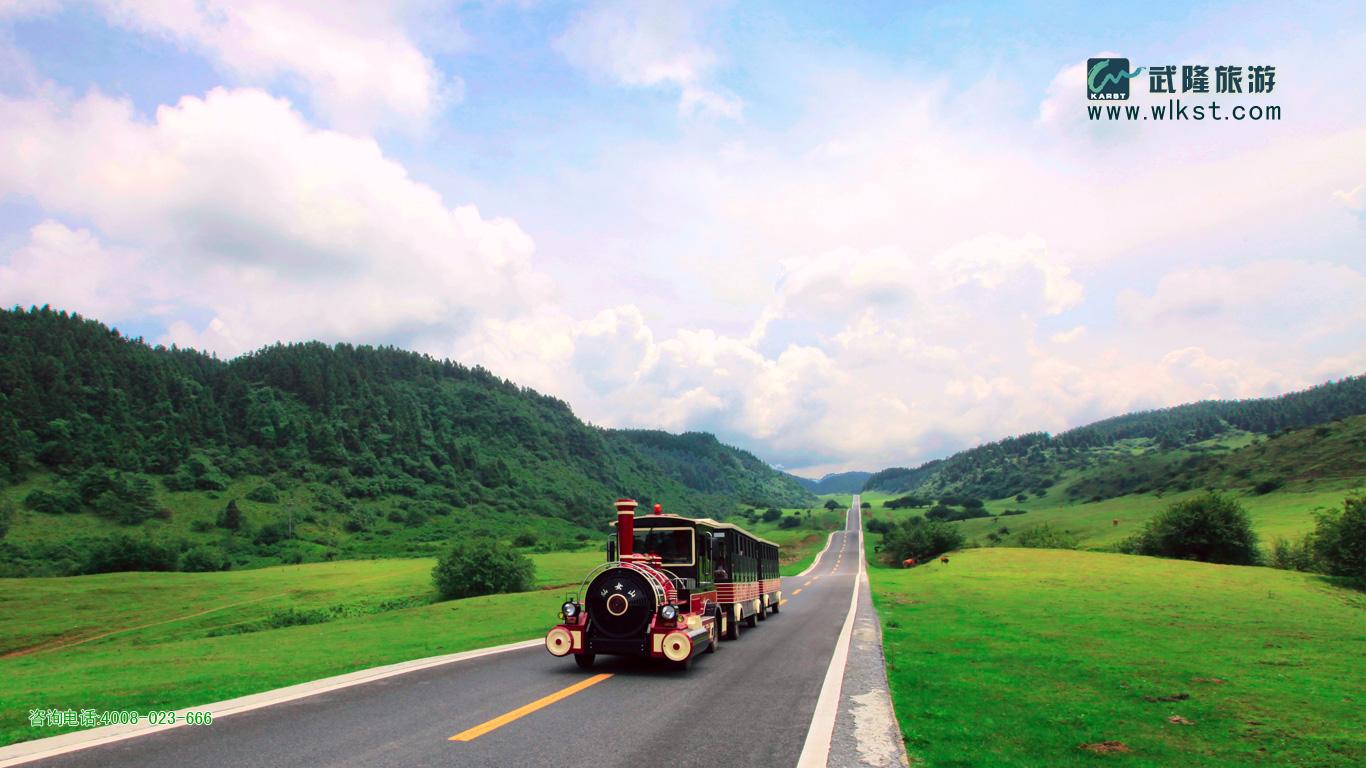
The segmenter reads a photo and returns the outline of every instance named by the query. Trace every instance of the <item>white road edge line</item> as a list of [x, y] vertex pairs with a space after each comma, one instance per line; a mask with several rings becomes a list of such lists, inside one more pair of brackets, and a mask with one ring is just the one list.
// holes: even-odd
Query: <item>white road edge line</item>
[[854, 579], [849, 610], [839, 636], [826, 673], [803, 748], [796, 768], [826, 768], [836, 719], [844, 675], [847, 664], [861, 581], [863, 580], [865, 563], [859, 498], [856, 494], [851, 507], [851, 516], [857, 512], [859, 531], [859, 567]]
[[185, 726], [182, 715], [187, 712], [210, 712], [215, 720], [232, 715], [434, 667], [543, 645], [542, 638], [381, 666], [209, 704], [176, 710], [180, 723], [169, 725], [112, 725], [0, 747], [0, 768], [6, 768], [75, 751]]
[[794, 576], [787, 578], [799, 579], [805, 576], [818, 566], [821, 560], [829, 548], [834, 536], [838, 531], [832, 531], [828, 536], [825, 545], [812, 562], [804, 571]]

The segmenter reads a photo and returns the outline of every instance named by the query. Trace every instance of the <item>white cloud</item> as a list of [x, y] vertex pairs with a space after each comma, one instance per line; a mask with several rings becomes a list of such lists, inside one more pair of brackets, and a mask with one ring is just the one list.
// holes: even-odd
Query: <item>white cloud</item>
[[148, 301], [148, 285], [171, 286], [154, 299], [208, 314], [214, 320], [203, 327], [174, 324], [170, 340], [234, 354], [286, 337], [382, 341], [395, 338], [431, 345], [436, 338], [447, 348], [481, 324], [520, 317], [549, 296], [548, 283], [528, 265], [533, 242], [513, 221], [483, 218], [473, 206], [448, 207], [433, 190], [412, 180], [372, 142], [313, 128], [285, 102], [256, 90], [218, 90], [158, 110], [154, 122], [138, 120], [128, 103], [93, 93], [72, 103], [39, 97], [0, 100], [7, 119], [0, 127], [0, 153], [10, 159], [0, 170], [0, 194], [28, 196], [49, 212], [92, 222], [118, 248], [101, 247], [89, 233], [69, 233], [59, 249], [54, 224], [37, 228], [28, 247], [11, 256], [9, 268], [29, 275], [56, 268], [59, 251], [70, 254], [68, 269], [111, 263], [108, 255], [136, 249], [142, 259], [123, 261], [121, 280], [74, 281], [64, 289], [75, 310]]
[[[98, 0], [97, 7], [112, 24], [145, 34], [163, 37], [204, 54], [216, 65], [244, 83], [266, 85], [283, 81], [300, 86], [333, 127], [361, 131], [379, 127], [422, 127], [445, 105], [460, 100], [463, 85], [459, 79], [445, 76], [408, 33], [409, 17], [424, 9], [427, 0], [387, 3], [348, 0], [279, 2], [274, 0]], [[57, 2], [13, 2], [0, 9], [0, 16], [30, 15], [50, 11]], [[451, 27], [444, 36], [447, 40], [463, 36], [451, 14], [437, 14], [438, 23]]]
[[555, 45], [571, 64], [590, 73], [632, 87], [669, 87], [679, 93], [679, 112], [685, 116], [699, 114], [739, 119], [744, 106], [739, 98], [706, 82], [717, 61], [715, 52], [701, 42], [701, 14], [706, 9], [692, 4], [661, 0], [631, 1], [621, 2], [594, 2], [579, 13]]

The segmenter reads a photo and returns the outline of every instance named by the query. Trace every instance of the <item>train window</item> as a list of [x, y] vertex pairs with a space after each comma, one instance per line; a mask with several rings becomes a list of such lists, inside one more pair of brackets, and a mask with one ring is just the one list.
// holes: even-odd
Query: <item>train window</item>
[[692, 528], [636, 528], [634, 539], [634, 547], [637, 554], [656, 554], [661, 558], [663, 566], [694, 566], [694, 541]]

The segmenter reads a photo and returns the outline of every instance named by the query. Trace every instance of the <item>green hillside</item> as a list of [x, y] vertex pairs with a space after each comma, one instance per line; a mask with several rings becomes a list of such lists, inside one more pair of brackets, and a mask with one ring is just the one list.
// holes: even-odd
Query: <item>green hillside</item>
[[1366, 476], [1366, 377], [1354, 377], [1275, 398], [1237, 401], [1210, 401], [1118, 417], [1055, 435], [1032, 433], [987, 444], [913, 468], [889, 468], [870, 476], [863, 489], [868, 492], [917, 498], [1047, 499], [1054, 503], [1095, 502], [1131, 495], [1178, 493], [1200, 488], [1269, 492], [1286, 484], [1349, 483]]
[[[1233, 495], [1246, 510], [1264, 547], [1277, 538], [1294, 538], [1313, 530], [1316, 511], [1340, 507], [1345, 497], [1366, 487], [1366, 416], [1355, 416], [1311, 427], [1262, 436], [1243, 433], [1175, 449], [1136, 445], [1141, 439], [1129, 439], [1129, 448], [1070, 471], [1041, 495], [985, 499], [977, 517], [953, 521], [973, 544], [1010, 546], [1022, 531], [1043, 524], [1071, 533], [1081, 547], [1106, 549], [1139, 530], [1148, 518], [1170, 504], [1212, 489]], [[931, 513], [933, 498], [925, 487], [908, 494], [865, 492], [862, 498], [872, 504], [870, 519], [889, 521]], [[968, 512], [959, 496], [940, 495], [955, 515]], [[922, 507], [896, 506], [909, 497]]]
[[889, 683], [912, 765], [987, 767], [1087, 766], [1110, 762], [1132, 766], [1356, 766], [1366, 759], [1359, 700], [1365, 683], [1362, 593], [1333, 586], [1320, 577], [1265, 568], [1229, 566], [1102, 553], [996, 548], [956, 552], [949, 563], [894, 570], [870, 563], [872, 590], [883, 628]]
[[845, 494], [857, 492], [863, 487], [872, 473], [861, 471], [850, 471], [838, 473], [830, 473], [817, 480], [794, 476], [796, 480], [813, 493], [818, 494], [833, 494], [840, 493]]
[[[313, 343], [277, 345], [228, 361], [191, 350], [149, 346], [89, 319], [45, 309], [0, 311], [0, 503], [15, 519], [0, 545], [0, 575], [57, 575], [98, 569], [175, 567], [194, 548], [196, 568], [360, 557], [430, 555], [456, 531], [481, 529], [543, 549], [574, 548], [603, 528], [611, 499], [626, 494], [688, 515], [725, 514], [739, 503], [799, 507], [813, 502], [810, 492], [745, 451], [722, 445], [712, 435], [610, 430], [586, 425], [564, 403], [475, 368], [391, 348]], [[100, 549], [136, 550], [135, 565], [115, 557], [93, 558]]]

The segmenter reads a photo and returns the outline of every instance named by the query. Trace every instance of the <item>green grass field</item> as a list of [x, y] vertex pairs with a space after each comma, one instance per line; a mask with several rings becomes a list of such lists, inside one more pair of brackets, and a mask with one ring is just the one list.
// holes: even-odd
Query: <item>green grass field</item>
[[[27, 714], [31, 708], [166, 709], [197, 705], [378, 665], [536, 637], [555, 621], [562, 586], [570, 590], [603, 555], [598, 550], [535, 555], [538, 591], [432, 603], [431, 559], [334, 562], [221, 573], [128, 573], [73, 577], [0, 580], [0, 716], [0, 744], [52, 735], [59, 730], [28, 727]], [[271, 617], [329, 611], [336, 618], [313, 624], [267, 629]]]
[[[1015, 499], [987, 501], [986, 509], [996, 515], [1007, 509], [1025, 509], [1027, 514], [973, 519], [954, 523], [969, 540], [985, 545], [987, 535], [1004, 527], [1013, 533], [1031, 525], [1045, 524], [1077, 533], [1084, 548], [1108, 547], [1137, 532], [1150, 517], [1172, 503], [1203, 492], [1196, 490], [1159, 496], [1151, 493], [1125, 496], [1092, 503], [1067, 503], [1051, 495], [1018, 503]], [[1340, 481], [1308, 487], [1297, 485], [1263, 495], [1231, 493], [1247, 510], [1263, 546], [1278, 537], [1298, 537], [1314, 529], [1314, 512], [1321, 509], [1340, 508], [1344, 497], [1362, 487], [1358, 481]], [[874, 498], [873, 508], [865, 511], [865, 519], [901, 520], [911, 515], [924, 515], [925, 508], [889, 510], [881, 507], [881, 495], [867, 494], [864, 499]]]
[[[898, 717], [914, 764], [936, 766], [1089, 766], [1107, 762], [1135, 766], [1354, 766], [1366, 759], [1361, 700], [1366, 684], [1366, 595], [1332, 586], [1319, 577], [1264, 568], [1223, 566], [1103, 553], [995, 548], [957, 552], [948, 563], [903, 570], [871, 568], [870, 579], [883, 626], [889, 677]], [[1100, 755], [1080, 745], [1120, 741], [1128, 752]]]

